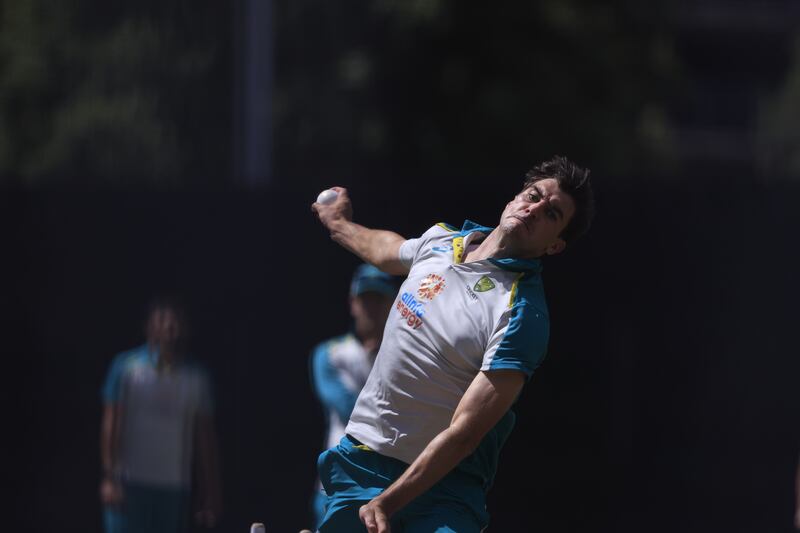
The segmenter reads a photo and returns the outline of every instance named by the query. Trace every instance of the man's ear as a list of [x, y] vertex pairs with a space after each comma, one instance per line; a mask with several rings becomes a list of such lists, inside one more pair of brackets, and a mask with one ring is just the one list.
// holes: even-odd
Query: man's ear
[[566, 247], [566, 242], [562, 238], [558, 237], [553, 243], [546, 248], [546, 255], [554, 255], [562, 252]]

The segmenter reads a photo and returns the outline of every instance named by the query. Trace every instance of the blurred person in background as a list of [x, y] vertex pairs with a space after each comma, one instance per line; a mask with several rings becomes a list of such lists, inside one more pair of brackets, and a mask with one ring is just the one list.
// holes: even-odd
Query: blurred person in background
[[[104, 525], [107, 533], [171, 533], [188, 531], [192, 507], [196, 508], [195, 519], [200, 526], [214, 527], [221, 511], [221, 498], [216, 435], [209, 378], [201, 366], [185, 357], [187, 322], [183, 307], [172, 298], [157, 298], [151, 303], [145, 325], [146, 344], [117, 355], [112, 361], [101, 393], [103, 405], [100, 446], [103, 475], [100, 486], [100, 498], [104, 508]], [[192, 493], [193, 483], [198, 491]]]
[[[344, 435], [344, 430], [354, 406], [358, 395], [367, 379], [380, 346], [386, 321], [399, 285], [395, 278], [368, 264], [362, 264], [356, 268], [350, 284], [349, 304], [353, 325], [352, 331], [320, 343], [312, 352], [310, 363], [311, 375], [314, 391], [322, 406], [326, 420], [326, 430], [325, 449], [336, 445]], [[326, 496], [318, 481], [312, 503], [315, 525], [319, 525], [325, 513]]]
[[449, 531], [478, 533], [489, 524], [485, 497], [493, 482], [501, 449], [513, 427], [516, 416], [510, 409], [546, 353], [549, 336], [549, 318], [541, 274], [543, 256], [557, 254], [589, 228], [593, 212], [593, 195], [588, 171], [559, 156], [533, 167], [526, 175], [521, 189], [505, 206], [494, 229], [466, 220], [460, 229], [446, 224], [433, 225], [419, 238], [407, 239], [394, 232], [367, 228], [352, 221], [352, 208], [345, 188], [333, 188], [339, 194], [330, 204], [314, 203], [312, 207], [333, 240], [365, 261], [389, 273], [407, 276], [389, 316], [378, 355], [338, 445], [322, 453], [318, 460], [319, 475], [328, 496], [326, 513], [319, 531], [384, 533], [394, 529], [407, 532]]

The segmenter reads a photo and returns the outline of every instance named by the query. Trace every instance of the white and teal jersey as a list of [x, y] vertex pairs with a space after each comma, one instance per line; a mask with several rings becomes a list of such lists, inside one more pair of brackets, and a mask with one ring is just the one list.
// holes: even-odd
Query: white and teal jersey
[[191, 480], [195, 425], [197, 416], [212, 414], [212, 402], [209, 380], [205, 371], [196, 363], [182, 362], [169, 372], [158, 372], [158, 354], [145, 345], [117, 355], [112, 363], [102, 390], [103, 403], [116, 405], [121, 408], [119, 455], [120, 474], [125, 481], [168, 488], [189, 488]]
[[322, 343], [314, 349], [311, 360], [311, 372], [314, 389], [325, 411], [327, 424], [326, 447], [335, 446], [344, 435], [345, 426], [353, 409], [357, 397], [368, 377], [374, 355], [367, 352], [359, 340], [351, 332]]
[[[467, 221], [461, 231], [444, 224], [435, 225], [418, 238], [408, 240], [400, 247], [400, 260], [411, 268], [387, 321], [382, 344], [372, 370], [352, 413], [345, 432], [382, 454], [411, 464], [435, 436], [448, 427], [458, 403], [478, 372], [505, 369], [519, 370], [529, 378], [545, 356], [549, 332], [549, 320], [538, 260], [492, 259], [463, 263], [464, 250], [471, 244], [482, 240], [492, 229]], [[499, 450], [513, 426], [513, 415], [510, 411], [486, 437], [477, 451], [459, 467], [478, 475], [487, 483], [491, 483]]]

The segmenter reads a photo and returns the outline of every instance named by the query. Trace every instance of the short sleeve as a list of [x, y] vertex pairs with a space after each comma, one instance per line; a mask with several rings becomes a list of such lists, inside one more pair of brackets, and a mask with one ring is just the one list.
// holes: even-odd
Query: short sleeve
[[401, 246], [399, 252], [399, 258], [402, 264], [410, 269], [412, 265], [419, 260], [421, 250], [423, 250], [426, 243], [430, 242], [435, 237], [440, 237], [444, 234], [455, 235], [458, 230], [454, 227], [444, 223], [440, 223], [433, 226], [426, 231], [419, 237], [406, 240]]
[[128, 359], [127, 354], [120, 354], [115, 357], [112, 362], [101, 390], [101, 398], [103, 403], [109, 404], [118, 402], [120, 399], [123, 379]]
[[490, 340], [481, 368], [484, 371], [507, 369], [523, 371], [528, 379], [545, 358], [549, 339], [549, 318], [546, 312], [533, 304], [527, 298], [521, 297], [516, 299], [509, 311], [499, 323]]
[[421, 238], [413, 238], [405, 241], [401, 246], [399, 252], [399, 259], [403, 265], [409, 268], [413, 265], [421, 244], [422, 240]]

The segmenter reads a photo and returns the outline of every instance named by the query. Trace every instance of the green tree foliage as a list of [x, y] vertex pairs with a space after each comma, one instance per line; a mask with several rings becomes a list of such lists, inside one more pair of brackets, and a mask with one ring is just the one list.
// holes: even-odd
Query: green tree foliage
[[275, 108], [278, 163], [286, 172], [298, 167], [300, 160], [323, 169], [335, 168], [346, 173], [378, 166], [399, 170], [472, 175], [525, 167], [533, 158], [560, 153], [594, 162], [610, 172], [629, 173], [647, 163], [662, 164], [672, 159], [671, 130], [666, 109], [668, 97], [680, 81], [681, 71], [668, 31], [659, 28], [658, 3], [648, 3], [640, 14], [630, 2], [597, 3], [581, 0], [553, 0], [491, 4], [445, 0], [412, 1], [388, 0], [342, 3], [313, 0], [295, 0], [278, 6], [278, 66]]
[[[6, 180], [31, 185], [66, 182], [84, 184], [130, 184], [146, 182], [166, 186], [187, 179], [195, 140], [188, 132], [187, 111], [211, 72], [218, 46], [213, 38], [193, 39], [191, 33], [171, 22], [176, 14], [152, 4], [114, 3], [113, 7], [43, 0], [16, 0], [3, 3], [0, 29], [0, 173]], [[194, 13], [195, 22], [204, 15], [201, 9]]]
[[[367, 0], [348, 2], [296, 0], [275, 3], [274, 172], [283, 179], [333, 167], [342, 173], [367, 174], [375, 169], [459, 176], [521, 170], [535, 158], [563, 153], [609, 172], [624, 173], [672, 160], [671, 129], [664, 107], [681, 76], [668, 31], [659, 26], [658, 1], [643, 6], [624, 0], [599, 4], [585, 0], [549, 0], [492, 4], [446, 0]], [[53, 0], [16, 0], [0, 3], [0, 176], [4, 181], [31, 185], [64, 183], [169, 185], [229, 181], [235, 62], [233, 51], [234, 3], [139, 0], [68, 2]]]

